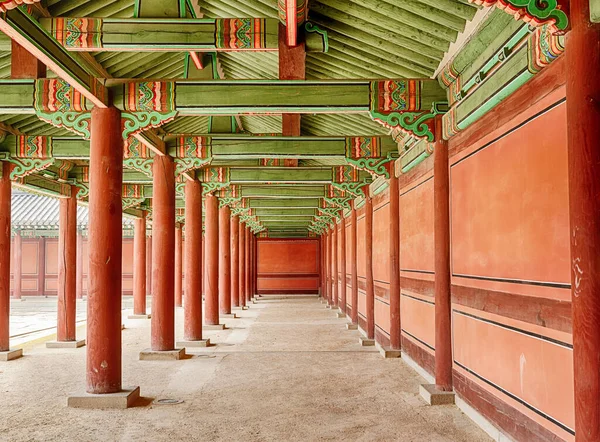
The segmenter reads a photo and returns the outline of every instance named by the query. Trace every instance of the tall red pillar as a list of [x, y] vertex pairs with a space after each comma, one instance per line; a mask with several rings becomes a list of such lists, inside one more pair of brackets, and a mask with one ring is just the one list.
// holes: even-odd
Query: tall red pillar
[[207, 195], [205, 202], [206, 207], [205, 232], [206, 245], [205, 256], [206, 285], [205, 290], [205, 325], [219, 325], [219, 294], [218, 289], [219, 267], [219, 226], [218, 199], [213, 195]]
[[231, 254], [230, 273], [231, 303], [232, 307], [240, 307], [239, 288], [239, 258], [240, 260], [239, 251], [239, 215], [233, 215], [230, 220], [230, 244]]
[[333, 243], [332, 247], [333, 259], [333, 270], [332, 268], [333, 276], [332, 280], [333, 290], [333, 306], [338, 306], [339, 302], [339, 269], [338, 263], [339, 261], [338, 226], [336, 221], [334, 221], [333, 228]]
[[121, 391], [122, 372], [121, 353], [121, 329], [122, 325], [121, 308], [122, 278], [122, 200], [123, 154], [121, 128], [121, 111], [114, 107], [103, 109], [96, 106], [91, 112], [89, 217], [89, 237], [88, 242], [89, 256], [87, 318], [87, 392], [95, 394], [115, 393]]
[[167, 155], [156, 155], [153, 162], [153, 222], [152, 226], [153, 240], [152, 274], [153, 278], [152, 314], [151, 321], [151, 351], [156, 352], [171, 351], [175, 350], [175, 295], [175, 248], [176, 244], [175, 235], [175, 171], [173, 158]]
[[330, 307], [334, 307], [336, 303], [335, 299], [337, 292], [335, 289], [335, 281], [336, 277], [334, 273], [335, 251], [334, 247], [335, 243], [334, 231], [334, 227], [330, 227], [329, 236], [329, 284], [330, 288], [329, 295], [329, 303]]
[[238, 271], [239, 281], [239, 293], [240, 305], [243, 307], [247, 305], [246, 299], [245, 288], [245, 262], [246, 258], [245, 249], [245, 244], [246, 230], [244, 222], [239, 222], [239, 267]]
[[571, 29], [566, 38], [567, 76], [566, 88], [567, 102], [569, 194], [571, 254], [573, 349], [575, 415], [575, 431], [577, 442], [600, 440], [600, 328], [600, 253], [600, 184], [600, 146], [597, 142], [600, 138], [600, 55], [600, 24], [590, 22], [590, 0], [570, 0], [570, 21]]
[[197, 180], [186, 180], [185, 185], [185, 230], [186, 237], [185, 258], [185, 289], [186, 297], [184, 311], [184, 340], [189, 341], [203, 341], [202, 310], [203, 259], [202, 254], [203, 247], [202, 232], [202, 183]]
[[325, 299], [324, 295], [325, 293], [325, 285], [324, 281], [325, 273], [324, 265], [325, 259], [324, 260], [325, 240], [325, 235], [321, 234], [319, 237], [319, 244], [320, 260], [319, 264], [320, 274], [319, 283], [320, 281], [320, 286], [319, 293], [321, 300]]
[[374, 292], [373, 269], [373, 209], [372, 200], [368, 193], [368, 189], [366, 189], [365, 204], [365, 245], [366, 281], [366, 305], [367, 339], [374, 339], [375, 328], [374, 315]]
[[389, 185], [389, 208], [390, 220], [389, 241], [388, 245], [389, 249], [390, 283], [390, 345], [393, 350], [401, 350], [401, 321], [400, 310], [401, 304], [400, 281], [400, 268], [399, 264], [400, 256], [400, 229], [399, 206], [399, 183], [395, 173], [394, 167], [391, 167]]
[[341, 221], [339, 234], [340, 252], [340, 260], [339, 264], [340, 278], [340, 303], [339, 307], [343, 313], [346, 313], [347, 295], [346, 272], [346, 232], [345, 219], [342, 211], [341, 216]]
[[175, 230], [175, 280], [174, 284], [175, 290], [175, 307], [182, 307], [183, 303], [183, 240], [182, 227], [180, 223], [177, 223]]
[[219, 312], [222, 314], [231, 314], [231, 240], [230, 236], [231, 230], [231, 212], [229, 207], [225, 205], [219, 209], [219, 279], [218, 283], [219, 291]]
[[11, 186], [10, 175], [12, 168], [11, 164], [7, 162], [0, 162], [1, 171], [0, 178], [0, 361], [6, 361], [17, 358], [22, 354], [22, 350], [10, 351], [9, 340], [10, 295], [10, 273], [11, 251]]
[[327, 303], [327, 305], [331, 305], [331, 253], [331, 239], [329, 227], [328, 226], [325, 235], [325, 290], [326, 288], [325, 296]]
[[13, 256], [14, 260], [13, 269], [13, 298], [21, 300], [22, 296], [22, 236], [20, 231], [17, 231], [14, 238], [14, 251]]
[[152, 236], [148, 234], [146, 245], [146, 285], [147, 295], [152, 295]]
[[[77, 249], [76, 280], [76, 295], [77, 299], [83, 299], [83, 265], [84, 261], [83, 256], [83, 236], [82, 232], [78, 230], [77, 235]], [[43, 290], [43, 286], [42, 288], [39, 290]]]
[[77, 201], [76, 196], [78, 188], [71, 186], [71, 197], [59, 199], [59, 228], [58, 251], [58, 282], [57, 295], [58, 300], [57, 317], [57, 342], [76, 341], [76, 286], [77, 280], [76, 276], [77, 258]]
[[351, 212], [350, 248], [351, 285], [351, 297], [352, 301], [351, 320], [352, 324], [358, 325], [358, 280], [357, 257], [357, 214], [355, 206], [353, 201]]
[[258, 264], [257, 247], [257, 239], [256, 235], [252, 232], [252, 258], [253, 256], [252, 263], [252, 291], [251, 296], [257, 296], [257, 268]]
[[435, 281], [434, 285], [435, 295], [435, 376], [436, 388], [441, 391], [452, 391], [452, 353], [451, 320], [450, 238], [450, 209], [448, 148], [447, 143], [442, 136], [442, 120], [440, 114], [435, 119], [435, 132], [436, 140], [434, 150], [434, 235], [435, 257]]
[[133, 299], [134, 305], [133, 312], [135, 316], [146, 316], [146, 212], [142, 210], [142, 216], [134, 220], [134, 263], [133, 286]]
[[249, 226], [245, 225], [245, 245], [244, 243], [245, 250], [245, 265], [244, 272], [245, 284], [244, 282], [246, 301], [249, 303], [251, 300], [250, 290], [251, 292], [250, 283], [250, 240], [251, 232]]

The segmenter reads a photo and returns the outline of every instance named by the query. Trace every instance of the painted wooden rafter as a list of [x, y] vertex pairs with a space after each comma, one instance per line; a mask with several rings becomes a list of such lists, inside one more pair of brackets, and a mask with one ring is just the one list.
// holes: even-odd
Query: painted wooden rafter
[[498, 8], [504, 10], [512, 15], [518, 20], [522, 20], [536, 26], [549, 25], [552, 29], [553, 33], [565, 33], [569, 25], [569, 21], [567, 13], [565, 11], [566, 1], [564, 5], [558, 0], [546, 0], [542, 1], [538, 0], [468, 0], [472, 3], [488, 7], [496, 6]]
[[286, 39], [288, 46], [295, 47], [298, 43], [298, 29], [306, 20], [308, 12], [308, 0], [278, 0], [279, 19], [286, 27]]
[[40, 60], [61, 78], [66, 81], [83, 96], [96, 106], [103, 108], [108, 105], [108, 94], [106, 88], [83, 67], [85, 63], [80, 59], [74, 57], [53, 38], [49, 36], [34, 18], [21, 8], [13, 8], [0, 13], [0, 30], [6, 34]]

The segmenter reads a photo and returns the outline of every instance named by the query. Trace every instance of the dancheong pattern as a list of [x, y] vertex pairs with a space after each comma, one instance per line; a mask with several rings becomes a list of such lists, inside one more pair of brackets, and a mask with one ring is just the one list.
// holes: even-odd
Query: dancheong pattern
[[232, 18], [230, 19], [217, 19], [215, 31], [215, 45], [217, 49], [234, 49], [238, 50], [251, 49], [260, 49], [266, 47], [266, 36], [265, 25], [266, 21], [264, 19], [244, 18]]
[[73, 49], [92, 48], [102, 48], [102, 20], [94, 18], [56, 18], [52, 20], [51, 29], [51, 35], [62, 45], [67, 48]]
[[379, 137], [348, 137], [346, 140], [346, 157], [355, 159], [362, 158], [375, 158], [381, 156], [380, 139]]
[[50, 137], [38, 136], [18, 136], [17, 157], [24, 158], [33, 158], [46, 159], [52, 157], [52, 140]]
[[549, 24], [554, 32], [564, 32], [568, 26], [568, 18], [565, 12], [561, 10], [557, 0], [546, 0], [542, 1], [538, 0], [468, 0], [472, 3], [489, 7], [494, 6], [514, 15], [516, 19], [531, 23], [537, 26], [545, 24]]
[[150, 81], [144, 82], [130, 83], [124, 87], [124, 104], [125, 110], [132, 112], [152, 112], [167, 113], [175, 111], [175, 85], [171, 82], [155, 82]]
[[65, 81], [61, 79], [41, 79], [36, 81], [35, 96], [35, 101], [34, 106], [36, 110], [47, 112], [82, 112], [87, 110], [85, 97], [82, 95]]
[[[308, 0], [296, 0], [296, 24], [299, 25], [303, 23], [306, 19], [308, 11], [307, 6]], [[282, 23], [287, 24], [287, 17], [286, 0], [278, 0], [278, 8], [279, 18]]]
[[31, 4], [38, 3], [41, 1], [39, 0], [1, 0], [0, 3], [0, 12], [5, 12], [12, 9], [24, 4]]
[[386, 80], [384, 81], [375, 81], [371, 83], [370, 111], [385, 115], [394, 112], [399, 112], [414, 111], [420, 109], [421, 81], [415, 80]]
[[551, 32], [550, 26], [546, 25], [536, 29], [527, 41], [529, 53], [528, 62], [528, 69], [531, 73], [535, 74], [539, 72], [557, 58], [564, 52], [564, 37], [556, 35]]

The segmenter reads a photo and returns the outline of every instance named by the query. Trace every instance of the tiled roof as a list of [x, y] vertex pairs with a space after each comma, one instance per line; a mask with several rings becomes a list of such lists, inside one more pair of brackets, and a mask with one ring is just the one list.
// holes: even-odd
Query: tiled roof
[[[11, 205], [11, 224], [13, 229], [18, 230], [40, 229], [41, 230], [58, 230], [59, 226], [59, 199], [29, 193], [13, 189]], [[78, 229], [87, 230], [88, 222], [88, 207], [79, 205], [77, 209], [77, 223]], [[133, 218], [123, 217], [123, 227], [128, 230], [133, 228]]]

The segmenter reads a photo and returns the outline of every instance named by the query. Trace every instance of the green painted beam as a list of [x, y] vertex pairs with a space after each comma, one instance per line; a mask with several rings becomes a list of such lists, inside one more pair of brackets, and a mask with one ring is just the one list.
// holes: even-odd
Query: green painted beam
[[[234, 52], [243, 51], [277, 51], [279, 47], [278, 43], [279, 21], [275, 19], [254, 19], [242, 18], [245, 26], [252, 30], [250, 37], [230, 24], [236, 19], [224, 18], [215, 19], [209, 18], [89, 18], [82, 19], [74, 18], [56, 17], [40, 19], [40, 23], [43, 28], [62, 42], [66, 50], [94, 52], [101, 51], [134, 51], [138, 52], [203, 51]], [[306, 33], [306, 52], [325, 52], [326, 42], [321, 34], [315, 33]], [[71, 28], [79, 30], [79, 39], [61, 39], [60, 36], [67, 22]], [[139, 17], [151, 17], [142, 10]], [[231, 44], [232, 38], [237, 44]], [[86, 23], [86, 28], [80, 25]]]
[[[234, 184], [253, 183], [318, 183], [322, 182], [327, 183], [332, 182], [333, 178], [332, 168], [311, 168], [269, 167], [264, 168], [236, 168], [230, 169], [230, 174], [229, 181]], [[367, 172], [359, 171], [359, 181], [368, 180], [372, 177]]]
[[271, 217], [310, 217], [315, 216], [317, 212], [316, 208], [310, 209], [297, 208], [289, 207], [283, 207], [276, 209], [253, 209], [253, 213], [257, 216], [270, 218]]
[[17, 42], [45, 64], [61, 78], [67, 82], [90, 101], [94, 105], [101, 107], [106, 107], [108, 103], [108, 96], [107, 91], [92, 74], [94, 70], [90, 67], [86, 70], [87, 63], [76, 54], [71, 54], [41, 27], [36, 19], [20, 8], [14, 8], [0, 15], [0, 30]]
[[315, 186], [286, 185], [278, 186], [268, 185], [270, 186], [243, 186], [241, 190], [241, 196], [246, 198], [277, 199], [285, 198], [290, 199], [307, 199], [314, 200], [314, 198], [323, 198], [326, 194], [326, 189], [325, 185]]
[[316, 198], [296, 199], [292, 199], [283, 197], [280, 199], [271, 198], [265, 199], [260, 199], [250, 198], [248, 202], [249, 207], [257, 210], [272, 209], [280, 210], [283, 209], [314, 209], [320, 207], [320, 199]]

